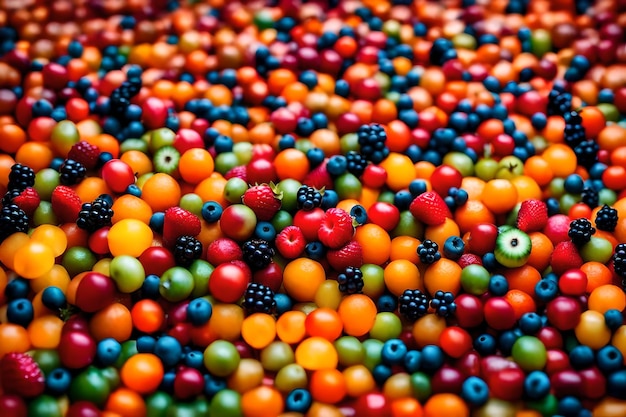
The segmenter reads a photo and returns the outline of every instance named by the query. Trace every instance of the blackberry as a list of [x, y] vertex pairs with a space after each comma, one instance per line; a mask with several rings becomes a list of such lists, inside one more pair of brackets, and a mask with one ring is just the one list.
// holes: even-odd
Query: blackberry
[[73, 185], [78, 183], [82, 181], [86, 176], [87, 170], [81, 163], [71, 159], [66, 159], [62, 164], [59, 169], [60, 176], [60, 180], [61, 184], [66, 185]]
[[435, 262], [441, 258], [441, 253], [440, 255], [438, 244], [432, 240], [426, 239], [417, 247], [417, 253], [420, 259], [423, 264], [431, 264]]
[[389, 150], [386, 146], [387, 135], [384, 129], [380, 124], [373, 123], [371, 124], [362, 125], [357, 132], [358, 142], [360, 146], [360, 150], [362, 155], [365, 159], [374, 163], [379, 163], [387, 157], [389, 153]]
[[173, 252], [174, 258], [177, 264], [181, 266], [188, 267], [197, 259], [201, 257], [203, 249], [202, 242], [191, 236], [179, 236], [176, 240], [175, 246]]
[[598, 156], [599, 146], [596, 141], [592, 140], [584, 140], [578, 144], [574, 147], [574, 151], [576, 155], [578, 164], [588, 169], [595, 164], [598, 160]]
[[364, 285], [363, 276], [362, 272], [359, 268], [355, 267], [348, 266], [342, 273], [338, 274], [337, 280], [339, 284], [339, 289], [342, 293], [353, 294], [357, 293], [361, 293]]
[[429, 305], [429, 300], [426, 294], [417, 289], [406, 289], [398, 299], [398, 303], [399, 313], [411, 322], [413, 322], [428, 313]]
[[572, 104], [572, 95], [559, 89], [554, 89], [549, 92], [547, 111], [548, 115], [563, 115], [571, 110]]
[[114, 213], [113, 212], [111, 204], [108, 199], [101, 197], [96, 198], [92, 203], [83, 203], [76, 222], [78, 227], [89, 232], [93, 232], [103, 227], [112, 225], [111, 220]]
[[586, 134], [585, 129], [582, 124], [582, 118], [577, 111], [568, 111], [564, 116], [565, 125], [564, 130], [564, 140], [570, 147], [574, 148], [582, 142], [586, 140]]
[[612, 232], [614, 231], [618, 221], [618, 214], [617, 210], [605, 204], [596, 214], [595, 224], [597, 229], [604, 231]]
[[33, 170], [29, 167], [18, 163], [12, 165], [9, 175], [9, 181], [7, 187], [8, 190], [18, 189], [20, 191], [30, 187], [34, 186], [35, 180], [35, 174]]
[[581, 201], [589, 207], [593, 209], [599, 205], [599, 195], [597, 191], [592, 187], [584, 187], [584, 188], [581, 194]]
[[17, 232], [27, 232], [29, 227], [29, 222], [28, 215], [15, 204], [10, 204], [3, 207], [0, 211], [0, 242], [4, 241], [8, 237]]
[[273, 314], [276, 310], [277, 305], [274, 296], [274, 292], [268, 287], [262, 284], [252, 282], [249, 284], [244, 294], [243, 301], [243, 306], [248, 314], [259, 313]]
[[306, 211], [311, 210], [315, 208], [320, 206], [322, 201], [322, 193], [313, 187], [305, 185], [302, 185], [297, 192], [297, 205], [298, 209], [302, 209]]
[[574, 244], [578, 245], [582, 245], [588, 242], [596, 230], [588, 219], [584, 218], [580, 218], [572, 221], [568, 231], [568, 235]]
[[615, 248], [613, 256], [613, 268], [615, 272], [622, 280], [622, 287], [626, 289], [626, 243], [619, 243]]
[[272, 261], [275, 251], [266, 240], [260, 239], [252, 239], [245, 242], [242, 247], [243, 255], [243, 260], [254, 270], [261, 270], [268, 266]]
[[359, 153], [355, 151], [348, 151], [346, 155], [347, 163], [347, 170], [352, 174], [357, 177], [361, 176], [367, 166], [368, 162], [364, 156]]
[[14, 198], [18, 196], [22, 193], [23, 190], [17, 189], [10, 189], [10, 190], [6, 192], [2, 199], [2, 206], [6, 206], [12, 203]]
[[435, 311], [436, 314], [443, 317], [447, 317], [455, 313], [457, 305], [456, 307], [454, 294], [450, 292], [446, 292], [439, 290], [434, 294], [432, 301], [431, 299], [430, 305]]

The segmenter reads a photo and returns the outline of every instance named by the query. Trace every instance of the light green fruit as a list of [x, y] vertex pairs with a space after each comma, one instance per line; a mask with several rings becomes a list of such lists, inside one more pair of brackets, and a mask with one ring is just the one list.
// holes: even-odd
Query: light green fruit
[[494, 253], [496, 260], [505, 267], [512, 268], [520, 267], [526, 263], [530, 254], [532, 247], [532, 242], [529, 236], [522, 231], [516, 228], [511, 227], [500, 232], [496, 239], [496, 243]]

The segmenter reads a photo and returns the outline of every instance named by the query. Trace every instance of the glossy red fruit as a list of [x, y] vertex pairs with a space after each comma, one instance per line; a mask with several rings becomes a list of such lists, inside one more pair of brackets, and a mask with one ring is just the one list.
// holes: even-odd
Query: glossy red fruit
[[97, 345], [95, 341], [87, 332], [79, 331], [72, 331], [68, 332], [62, 333], [58, 351], [61, 362], [65, 367], [72, 369], [77, 369], [85, 367], [93, 362], [96, 352]]
[[510, 368], [493, 373], [489, 379], [488, 383], [492, 396], [507, 401], [517, 401], [522, 398], [525, 376], [524, 372], [518, 368]]
[[0, 396], [0, 415], [8, 417], [27, 417], [28, 412], [26, 404], [24, 400], [20, 396], [11, 394], [4, 394]]
[[462, 374], [464, 379], [466, 379], [471, 376], [481, 376], [481, 357], [477, 352], [472, 350], [467, 352], [461, 357], [454, 362], [454, 368], [459, 370]]
[[234, 260], [241, 260], [243, 256], [241, 248], [237, 242], [229, 238], [218, 238], [209, 244], [206, 254], [206, 259], [210, 264], [214, 266]]
[[268, 266], [263, 269], [254, 272], [253, 275], [252, 280], [257, 283], [262, 284], [270, 288], [273, 292], [278, 292], [282, 284], [283, 280], [282, 269], [279, 264], [275, 262], [271, 262]]
[[498, 233], [498, 229], [497, 226], [491, 223], [478, 223], [471, 227], [469, 236], [468, 249], [471, 253], [481, 256], [487, 253], [492, 252], [495, 248], [495, 244]]
[[293, 218], [293, 225], [298, 226], [301, 230], [307, 242], [316, 241], [318, 240], [318, 231], [325, 216], [324, 210], [320, 208], [316, 208], [308, 211], [302, 210], [297, 211]]
[[599, 399], [606, 395], [606, 387], [607, 383], [606, 378], [602, 372], [597, 367], [593, 366], [582, 370], [578, 372], [581, 378], [582, 388], [581, 392], [584, 397], [592, 399]]
[[395, 205], [385, 202], [376, 202], [367, 209], [367, 216], [370, 222], [378, 225], [387, 231], [393, 230], [398, 224], [400, 220], [400, 211]]
[[543, 326], [539, 331], [536, 336], [542, 342], [546, 349], [561, 349], [563, 346], [563, 338], [560, 331], [555, 328], [551, 326]]
[[154, 97], [148, 97], [142, 104], [142, 120], [147, 129], [156, 129], [164, 126], [166, 122], [168, 114], [167, 115], [168, 110], [165, 104], [161, 99]]
[[80, 281], [76, 290], [75, 305], [83, 311], [89, 313], [95, 312], [109, 305], [115, 300], [116, 290], [116, 284], [112, 279], [102, 273], [91, 271], [86, 274]]
[[224, 263], [217, 266], [212, 273], [209, 282], [209, 288], [210, 292], [217, 300], [230, 303], [238, 301], [243, 295], [249, 283], [249, 277], [245, 270], [241, 267], [232, 263]]
[[551, 375], [551, 385], [555, 395], [559, 398], [570, 395], [571, 396], [578, 396], [583, 385], [582, 377], [575, 370], [562, 370]]
[[558, 287], [562, 294], [567, 295], [576, 296], [580, 296], [585, 294], [588, 281], [587, 275], [581, 269], [575, 268], [577, 269], [571, 269], [563, 273], [560, 277], [558, 283]]
[[450, 366], [445, 365], [434, 373], [432, 379], [431, 378], [432, 389], [434, 393], [453, 393], [457, 394], [461, 392], [462, 386], [464, 379], [463, 375], [460, 370], [457, 369]]
[[66, 417], [97, 417], [101, 416], [101, 411], [92, 403], [88, 401], [79, 401], [74, 403], [70, 404], [67, 411]]
[[484, 308], [485, 320], [488, 325], [495, 330], [503, 330], [512, 328], [516, 321], [514, 309], [508, 301], [501, 297], [494, 297], [487, 300]]
[[391, 412], [389, 400], [381, 393], [370, 393], [362, 396], [355, 402], [354, 407], [356, 414], [354, 415], [376, 417], [382, 417], [390, 415]]
[[455, 317], [459, 326], [466, 329], [476, 327], [483, 323], [484, 318], [483, 305], [482, 301], [476, 296], [469, 294], [460, 294], [454, 299], [457, 306]]
[[463, 177], [461, 173], [454, 167], [447, 165], [440, 165], [431, 173], [430, 181], [433, 190], [437, 192], [440, 195], [444, 197], [448, 195], [448, 190], [452, 187], [460, 188]]
[[165, 247], [157, 246], [151, 246], [144, 251], [138, 258], [144, 268], [146, 275], [154, 274], [155, 275], [160, 276], [167, 270], [175, 266], [176, 264], [173, 254]]
[[190, 149], [197, 148], [204, 148], [204, 140], [202, 136], [196, 131], [191, 129], [185, 128], [181, 128], [176, 134], [173, 145], [179, 152], [181, 154]]
[[277, 176], [276, 171], [274, 165], [271, 160], [260, 158], [251, 160], [246, 166], [247, 168], [247, 178], [249, 183], [252, 184], [259, 183], [257, 184], [274, 182], [277, 180]]
[[132, 168], [124, 161], [117, 159], [112, 159], [104, 164], [101, 171], [102, 178], [111, 190], [117, 193], [121, 193], [125, 192], [129, 185], [135, 184], [135, 176]]
[[568, 354], [562, 350], [558, 349], [551, 349], [547, 351], [547, 360], [545, 368], [545, 372], [551, 375], [558, 372], [565, 370], [572, 368], [571, 367]]
[[548, 303], [546, 310], [546, 314], [550, 323], [555, 327], [561, 331], [574, 329], [579, 322], [582, 311], [581, 305], [576, 299], [564, 296], [559, 296]]
[[179, 399], [184, 400], [192, 398], [202, 393], [204, 386], [204, 379], [202, 373], [196, 369], [188, 367], [181, 367], [176, 373], [174, 381], [174, 395]]

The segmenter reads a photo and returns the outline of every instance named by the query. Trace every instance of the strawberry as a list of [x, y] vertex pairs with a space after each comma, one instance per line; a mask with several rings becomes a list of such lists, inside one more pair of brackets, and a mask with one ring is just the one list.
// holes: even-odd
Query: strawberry
[[67, 158], [74, 160], [80, 163], [88, 169], [92, 169], [97, 165], [100, 153], [100, 149], [95, 145], [93, 145], [85, 141], [80, 141], [73, 145], [68, 153]]
[[363, 264], [362, 247], [357, 241], [352, 240], [339, 249], [331, 250], [327, 251], [327, 260], [332, 268], [338, 271], [344, 271], [348, 266], [359, 267]]
[[247, 182], [247, 167], [244, 165], [239, 165], [241, 166], [236, 166], [227, 171], [224, 176], [225, 179], [235, 178], [239, 178], [242, 179]]
[[416, 219], [427, 225], [438, 225], [444, 223], [447, 218], [451, 217], [451, 213], [443, 198], [437, 193], [433, 191], [427, 191], [417, 196], [411, 203], [409, 210]]
[[482, 265], [482, 259], [478, 255], [471, 253], [464, 253], [457, 261], [458, 264], [463, 268], [469, 265], [475, 264], [480, 265]]
[[353, 218], [345, 210], [338, 208], [329, 208], [326, 212], [318, 230], [318, 238], [322, 244], [332, 249], [337, 249], [343, 246], [351, 240], [355, 231]]
[[82, 203], [79, 197], [73, 189], [67, 186], [59, 185], [52, 191], [51, 200], [52, 209], [60, 223], [70, 223], [75, 222], [82, 207]]
[[294, 259], [300, 256], [304, 250], [307, 242], [302, 231], [298, 226], [291, 225], [284, 228], [276, 237], [275, 244], [278, 251], [285, 259]]
[[194, 214], [180, 207], [171, 207], [165, 211], [163, 227], [163, 240], [166, 246], [171, 246], [175, 244], [177, 238], [184, 235], [197, 237], [201, 230], [201, 223], [199, 218]]
[[560, 275], [568, 269], [577, 268], [583, 265], [584, 262], [580, 255], [576, 246], [572, 241], [563, 241], [558, 243], [557, 244], [552, 253], [550, 263], [552, 270], [555, 274]]
[[218, 238], [209, 244], [206, 254], [206, 259], [211, 265], [216, 266], [223, 263], [235, 260], [243, 260], [243, 255], [242, 250], [239, 244], [230, 238]]
[[23, 210], [28, 216], [32, 216], [34, 212], [40, 204], [40, 198], [36, 190], [31, 187], [29, 187], [24, 190], [17, 196], [13, 198], [13, 203]]
[[15, 394], [24, 397], [34, 397], [42, 394], [45, 387], [44, 375], [39, 366], [31, 356], [25, 353], [12, 352], [5, 355], [0, 362], [0, 382], [5, 394]]
[[543, 201], [535, 199], [530, 199], [522, 202], [517, 215], [517, 228], [527, 233], [542, 230], [547, 225], [548, 219], [548, 211], [547, 206]]
[[310, 171], [306, 176], [302, 182], [302, 184], [310, 186], [315, 188], [319, 190], [325, 189], [329, 189], [333, 188], [333, 182], [332, 178], [328, 172], [326, 168], [326, 162], [322, 162], [321, 164]]
[[268, 221], [281, 209], [281, 200], [283, 195], [272, 182], [269, 184], [262, 184], [253, 186], [244, 192], [242, 199], [243, 204], [253, 210], [258, 220], [264, 221]]

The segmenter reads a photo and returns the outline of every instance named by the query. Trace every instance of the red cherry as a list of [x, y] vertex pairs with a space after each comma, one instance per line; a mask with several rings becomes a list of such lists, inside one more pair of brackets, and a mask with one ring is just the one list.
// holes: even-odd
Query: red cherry
[[99, 417], [102, 412], [92, 403], [88, 401], [79, 401], [71, 404], [68, 408], [66, 415], [66, 417]]
[[574, 370], [562, 370], [551, 375], [551, 385], [555, 395], [559, 398], [570, 395], [573, 396], [578, 396], [583, 385], [582, 377]]
[[196, 369], [188, 367], [181, 367], [176, 374], [174, 381], [174, 394], [177, 398], [182, 400], [189, 399], [201, 394], [204, 388], [204, 378], [201, 372]]
[[390, 403], [384, 395], [380, 393], [370, 393], [359, 397], [355, 404], [355, 409], [356, 415], [362, 416], [379, 417], [387, 416], [391, 414]]
[[217, 266], [214, 270], [209, 281], [209, 288], [212, 295], [220, 301], [233, 303], [242, 297], [249, 282], [249, 278], [244, 269], [239, 266], [232, 263], [225, 263]]
[[434, 393], [455, 393], [457, 394], [461, 392], [462, 386], [464, 379], [463, 375], [459, 370], [444, 364], [444, 366], [436, 371], [431, 380], [432, 389]]
[[371, 222], [380, 226], [387, 231], [391, 231], [396, 227], [400, 220], [400, 212], [396, 206], [386, 202], [375, 202], [367, 211], [368, 218]]
[[546, 314], [550, 323], [551, 323], [558, 329], [562, 331], [574, 329], [574, 328], [579, 322], [582, 311], [580, 303], [575, 299], [563, 296], [559, 296], [548, 303], [546, 310]]
[[129, 186], [135, 183], [135, 177], [133, 169], [125, 162], [119, 159], [111, 159], [103, 165], [101, 172], [101, 177], [112, 191], [119, 193], [124, 193]]
[[525, 377], [524, 372], [518, 368], [511, 368], [507, 369], [503, 369], [502, 371], [493, 373], [489, 379], [488, 383], [491, 393], [493, 396], [506, 401], [517, 401], [521, 399], [523, 392], [523, 388]]
[[192, 129], [185, 128], [181, 128], [176, 134], [173, 145], [179, 152], [181, 154], [190, 149], [197, 148], [204, 148], [204, 140], [201, 134], [196, 131]]
[[547, 351], [547, 360], [545, 370], [549, 375], [564, 370], [570, 369], [570, 363], [568, 354], [563, 351], [559, 349], [551, 349]]
[[22, 398], [16, 395], [8, 394], [0, 395], [0, 415], [8, 417], [27, 417], [28, 412], [26, 404]]
[[142, 120], [147, 129], [156, 129], [165, 125], [167, 119], [168, 113], [167, 107], [161, 99], [154, 97], [149, 97], [141, 104], [142, 112]]
[[252, 184], [259, 183], [257, 184], [268, 183], [273, 182], [277, 180], [277, 177], [274, 165], [270, 160], [261, 158], [251, 160], [248, 164], [246, 174], [248, 183]]
[[503, 330], [512, 328], [516, 321], [514, 309], [508, 301], [501, 297], [493, 297], [486, 301], [484, 309], [485, 320], [488, 325], [495, 330]]
[[540, 329], [536, 336], [537, 336], [544, 345], [546, 349], [561, 349], [563, 346], [563, 339], [560, 331], [553, 327], [549, 326], [545, 326]]
[[276, 292], [280, 289], [283, 280], [282, 275], [282, 269], [280, 265], [275, 262], [271, 262], [268, 266], [263, 269], [254, 272], [252, 280], [255, 282], [262, 284], [272, 289], [272, 291]]
[[144, 268], [146, 275], [155, 275], [160, 276], [167, 270], [175, 266], [176, 264], [173, 254], [165, 247], [153, 246], [146, 249], [138, 258]]
[[483, 308], [483, 304], [479, 298], [473, 295], [467, 294], [461, 294], [454, 299], [457, 306], [455, 314], [458, 325], [464, 328], [472, 328], [478, 326], [483, 323], [484, 317]]
[[597, 367], [594, 366], [578, 372], [581, 378], [582, 386], [582, 395], [587, 398], [594, 399], [599, 399], [606, 395], [606, 378]]
[[570, 269], [562, 274], [559, 279], [558, 284], [559, 289], [562, 294], [566, 295], [577, 296], [581, 296], [585, 294], [588, 281], [587, 275], [582, 270], [578, 269]]
[[96, 312], [112, 303], [115, 299], [116, 292], [116, 284], [112, 279], [102, 273], [91, 271], [82, 277], [76, 290], [75, 301], [76, 306], [85, 312], [90, 313]]
[[387, 173], [385, 169], [377, 165], [369, 164], [365, 169], [362, 176], [362, 181], [365, 186], [372, 188], [378, 188], [382, 187], [385, 183], [387, 178]]
[[511, 155], [515, 148], [515, 144], [514, 140], [510, 135], [506, 134], [498, 134], [491, 142], [494, 155], [498, 156], [502, 156]]
[[58, 349], [59, 356], [62, 364], [66, 367], [72, 369], [78, 369], [83, 368], [89, 365], [93, 362], [96, 353], [97, 345], [94, 339], [87, 332], [79, 331], [72, 331], [68, 332], [62, 333]]
[[470, 230], [468, 245], [468, 248], [470, 252], [480, 256], [493, 251], [495, 248], [495, 244], [498, 233], [498, 229], [497, 226], [491, 223], [479, 223], [472, 226]]
[[297, 118], [295, 114], [290, 111], [286, 108], [282, 107], [272, 112], [270, 116], [270, 121], [274, 126], [277, 132], [281, 134], [291, 133], [296, 130], [297, 124]]
[[108, 240], [108, 234], [111, 227], [103, 227], [94, 232], [89, 236], [88, 243], [89, 249], [93, 252], [98, 255], [105, 255], [109, 253]]
[[295, 215], [293, 219], [293, 224], [301, 229], [306, 240], [309, 242], [318, 240], [318, 231], [325, 216], [324, 210], [320, 208], [316, 208], [308, 211], [303, 210], [299, 210]]
[[452, 187], [460, 188], [463, 177], [461, 173], [454, 167], [447, 165], [441, 165], [432, 172], [430, 179], [432, 189], [442, 196], [446, 196], [448, 194], [448, 190]]
[[460, 371], [465, 379], [471, 376], [481, 376], [481, 360], [480, 356], [477, 352], [472, 350], [467, 352], [454, 363], [454, 367]]

